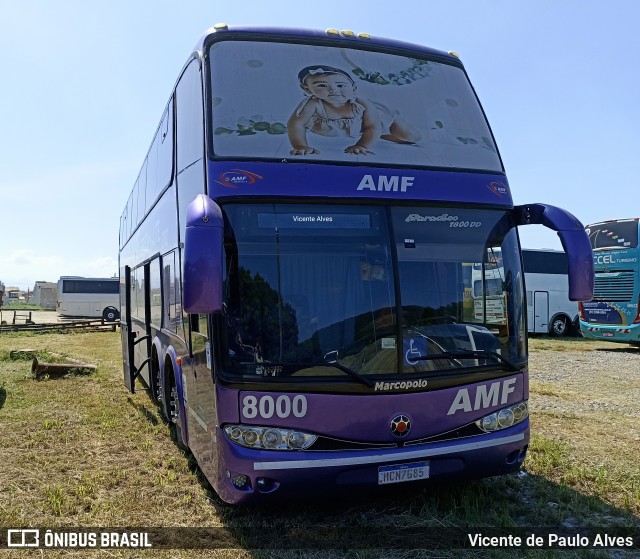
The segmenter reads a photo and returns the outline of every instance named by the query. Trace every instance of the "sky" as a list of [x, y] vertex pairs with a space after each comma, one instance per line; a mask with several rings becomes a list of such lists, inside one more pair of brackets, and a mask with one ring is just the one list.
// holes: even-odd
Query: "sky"
[[[229, 0], [225, 2], [145, 0], [60, 0], [0, 1], [0, 235], [0, 281], [9, 286], [32, 290], [36, 281], [56, 281], [62, 275], [109, 277], [117, 273], [119, 219], [177, 77], [199, 37], [213, 24], [280, 26], [319, 29], [348, 29], [459, 53], [486, 113], [504, 163], [515, 204], [542, 202], [566, 208], [584, 224], [610, 219], [640, 216], [640, 199], [636, 169], [640, 139], [640, 73], [638, 69], [640, 3], [636, 0], [485, 0], [407, 0], [393, 4], [387, 0], [329, 0], [313, 3], [285, 0]], [[556, 234], [540, 226], [520, 227], [521, 245], [526, 248], [562, 248]]]

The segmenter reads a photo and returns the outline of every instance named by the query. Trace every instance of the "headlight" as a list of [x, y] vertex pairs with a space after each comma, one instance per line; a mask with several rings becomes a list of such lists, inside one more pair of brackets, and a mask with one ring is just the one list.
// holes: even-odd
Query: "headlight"
[[243, 425], [225, 425], [224, 432], [231, 441], [242, 446], [259, 449], [278, 450], [303, 450], [309, 448], [316, 440], [318, 436], [311, 434], [293, 430], [270, 427]]
[[476, 421], [476, 425], [485, 432], [492, 432], [507, 428], [524, 421], [528, 416], [528, 401], [521, 402], [492, 413]]

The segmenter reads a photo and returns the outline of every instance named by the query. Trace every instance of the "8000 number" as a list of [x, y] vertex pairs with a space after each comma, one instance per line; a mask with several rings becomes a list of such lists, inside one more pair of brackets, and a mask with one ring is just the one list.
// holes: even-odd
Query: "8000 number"
[[251, 419], [258, 417], [269, 419], [275, 415], [280, 418], [286, 418], [292, 415], [298, 418], [304, 417], [307, 412], [307, 400], [305, 396], [301, 395], [296, 395], [291, 399], [289, 395], [281, 395], [274, 399], [274, 397], [267, 395], [258, 398], [252, 395], [248, 395], [243, 398], [242, 403], [242, 415], [244, 418]]

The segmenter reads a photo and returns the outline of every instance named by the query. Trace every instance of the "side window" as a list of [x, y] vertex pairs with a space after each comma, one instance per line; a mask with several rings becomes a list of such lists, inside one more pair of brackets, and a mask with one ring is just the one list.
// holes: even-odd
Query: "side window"
[[158, 155], [159, 131], [155, 137], [148, 153], [146, 162], [147, 170], [146, 205], [146, 209], [149, 210], [157, 198], [161, 188], [156, 179], [158, 162]]
[[201, 73], [199, 61], [194, 59], [185, 70], [176, 88], [177, 124], [177, 171], [178, 175], [195, 162], [203, 158], [204, 135], [203, 124], [202, 89]]
[[120, 269], [120, 282], [119, 286], [120, 298], [119, 296], [120, 302], [120, 315], [122, 320], [124, 320], [126, 316], [126, 283], [125, 278], [126, 268], [124, 267]]
[[119, 246], [120, 250], [124, 245], [125, 239], [125, 232], [124, 228], [125, 222], [125, 214], [123, 213], [120, 218], [119, 237]]
[[140, 320], [145, 321], [145, 297], [144, 274], [144, 267], [139, 267], [136, 271], [136, 300], [137, 316]]
[[132, 217], [133, 193], [131, 193], [128, 200], [125, 211], [125, 239], [129, 238], [132, 232], [132, 225], [131, 227]]
[[131, 212], [130, 233], [133, 233], [138, 222], [138, 214], [137, 210], [138, 198], [138, 192], [139, 178], [135, 184], [130, 198], [131, 204]]
[[180, 328], [182, 319], [181, 298], [179, 280], [177, 276], [177, 270], [176, 253], [173, 251], [163, 256], [162, 292], [163, 298], [163, 326], [174, 333], [181, 334]]
[[157, 327], [160, 327], [162, 323], [162, 300], [161, 277], [161, 268], [160, 270], [161, 261], [159, 257], [150, 263], [150, 304], [151, 314], [150, 319], [151, 323]]
[[137, 186], [138, 186], [138, 201], [137, 205], [138, 211], [138, 216], [137, 223], [140, 223], [143, 219], [146, 212], [146, 197], [147, 175], [147, 160], [145, 160], [139, 175]]
[[130, 296], [131, 314], [132, 317], [137, 318], [138, 315], [137, 310], [137, 296], [138, 288], [137, 281], [138, 269], [134, 269], [136, 270], [131, 270]]
[[172, 252], [163, 256], [162, 259], [163, 268], [162, 273], [163, 318], [162, 323], [163, 327], [172, 331], [172, 316], [171, 307], [174, 303], [175, 299], [175, 279], [173, 278], [174, 268], [174, 254]]
[[180, 230], [180, 239], [184, 241], [184, 235], [186, 212], [186, 207], [192, 202], [196, 195], [205, 191], [204, 178], [204, 124], [202, 90], [202, 79], [199, 61], [194, 59], [187, 67], [181, 77], [176, 89], [175, 101], [176, 105], [176, 149], [178, 198]]
[[207, 314], [194, 314], [190, 316], [192, 332], [192, 351], [194, 355], [204, 354], [206, 350], [206, 344], [208, 339], [207, 324]]
[[207, 337], [207, 314], [196, 314], [191, 316], [192, 330], [195, 333]]
[[165, 187], [171, 182], [171, 178], [173, 166], [173, 104], [171, 100], [163, 115], [148, 155], [147, 164], [147, 184], [146, 205], [147, 211], [151, 207]]
[[168, 105], [159, 129], [158, 158], [156, 177], [157, 188], [158, 194], [171, 181], [173, 166], [173, 118], [173, 100], [171, 100]]

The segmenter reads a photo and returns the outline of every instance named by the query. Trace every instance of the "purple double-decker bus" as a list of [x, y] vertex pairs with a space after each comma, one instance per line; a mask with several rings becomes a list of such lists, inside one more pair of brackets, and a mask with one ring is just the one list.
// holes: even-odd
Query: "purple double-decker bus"
[[125, 385], [133, 392], [138, 377], [174, 428], [178, 445], [189, 449], [218, 495], [229, 503], [413, 484], [448, 478], [477, 478], [515, 472], [522, 466], [529, 442], [526, 304], [517, 226], [540, 223], [558, 232], [568, 257], [570, 299], [591, 299], [593, 284], [591, 246], [581, 223], [566, 211], [544, 204], [515, 206], [493, 135], [458, 55], [351, 32], [218, 26], [206, 32], [179, 75], [121, 219], [120, 244], [121, 315]]

